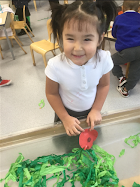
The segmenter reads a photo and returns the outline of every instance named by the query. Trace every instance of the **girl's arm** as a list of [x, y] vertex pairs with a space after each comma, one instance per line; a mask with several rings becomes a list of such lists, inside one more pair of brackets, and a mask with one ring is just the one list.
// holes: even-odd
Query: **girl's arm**
[[67, 118], [68, 114], [66, 110], [67, 109], [65, 109], [59, 94], [59, 85], [58, 83], [53, 81], [47, 77], [46, 78], [46, 96], [50, 104], [61, 120], [63, 120], [66, 116]]
[[94, 125], [99, 124], [102, 119], [100, 112], [107, 96], [109, 90], [110, 80], [110, 73], [106, 73], [108, 74], [103, 75], [97, 87], [97, 90], [96, 97], [91, 110], [87, 118], [87, 122], [90, 127], [91, 125], [91, 130], [93, 130], [94, 126]]
[[80, 131], [85, 131], [78, 125], [80, 124], [79, 120], [75, 118], [70, 116], [67, 112], [62, 102], [61, 98], [59, 94], [59, 85], [58, 83], [53, 81], [47, 77], [46, 78], [46, 96], [48, 100], [48, 101], [60, 119], [62, 121], [65, 128], [66, 132], [69, 136], [77, 135], [80, 134]]

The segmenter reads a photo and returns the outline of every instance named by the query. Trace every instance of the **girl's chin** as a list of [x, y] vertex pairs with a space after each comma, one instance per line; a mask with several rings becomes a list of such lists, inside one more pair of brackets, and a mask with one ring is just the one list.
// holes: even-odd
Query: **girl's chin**
[[78, 61], [74, 60], [76, 61], [73, 60], [73, 63], [79, 66], [85, 65], [87, 61], [85, 62], [86, 61], [80, 62], [82, 61]]

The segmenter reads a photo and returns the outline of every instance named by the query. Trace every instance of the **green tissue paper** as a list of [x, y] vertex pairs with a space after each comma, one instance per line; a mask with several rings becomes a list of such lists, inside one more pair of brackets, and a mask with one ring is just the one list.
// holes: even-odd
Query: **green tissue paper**
[[18, 187], [24, 187], [28, 186], [33, 187], [47, 187], [47, 181], [55, 178], [56, 180], [53, 186], [59, 187], [63, 187], [67, 182], [71, 183], [71, 187], [75, 187], [75, 182], [78, 181], [80, 182], [82, 187], [109, 187], [111, 186], [118, 187], [119, 180], [117, 176], [116, 172], [114, 168], [115, 158], [114, 156], [109, 154], [97, 145], [93, 145], [92, 149], [86, 150], [79, 148], [74, 148], [71, 153], [60, 155], [54, 155], [54, 154], [46, 156], [39, 157], [33, 161], [28, 159], [24, 161], [24, 156], [20, 153], [15, 163], [12, 163], [8, 173], [7, 174], [4, 179], [1, 179], [0, 182], [5, 181], [5, 187], [8, 187], [8, 183], [11, 179], [14, 182], [18, 182]]

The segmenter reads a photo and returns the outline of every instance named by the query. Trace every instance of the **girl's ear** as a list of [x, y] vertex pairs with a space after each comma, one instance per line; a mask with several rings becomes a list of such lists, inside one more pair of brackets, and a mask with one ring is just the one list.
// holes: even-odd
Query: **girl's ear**
[[98, 42], [98, 46], [100, 46], [104, 38], [105, 33], [104, 31], [100, 38], [100, 41]]

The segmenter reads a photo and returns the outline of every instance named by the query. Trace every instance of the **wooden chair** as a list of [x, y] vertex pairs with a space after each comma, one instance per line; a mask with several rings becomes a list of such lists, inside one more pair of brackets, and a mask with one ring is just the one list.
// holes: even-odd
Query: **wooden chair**
[[130, 62], [128, 62], [126, 68], [126, 76], [125, 74], [126, 78], [128, 78], [129, 69], [130, 65]]
[[25, 9], [25, 4], [23, 7], [23, 19], [25, 20], [21, 21], [13, 21], [13, 25], [15, 30], [22, 29], [24, 30], [32, 42], [34, 42], [27, 31], [25, 27], [27, 27], [31, 34], [34, 36], [34, 35], [30, 29], [26, 22]]
[[37, 11], [36, 0], [33, 0], [35, 9], [35, 11]]
[[33, 65], [36, 66], [34, 55], [33, 51], [35, 51], [43, 56], [43, 61], [44, 59], [45, 68], [47, 65], [46, 56], [45, 56], [47, 52], [51, 51], [55, 57], [55, 54], [53, 50], [59, 48], [61, 52], [61, 49], [56, 41], [55, 45], [54, 47], [54, 43], [51, 42], [51, 38], [52, 30], [50, 24], [51, 20], [50, 18], [47, 22], [47, 26], [48, 34], [49, 39], [47, 40], [43, 40], [36, 42], [35, 42], [30, 45], [30, 49], [33, 61]]
[[[11, 21], [10, 26], [12, 30], [13, 34], [12, 36], [9, 36], [9, 38], [12, 44], [12, 39], [14, 39], [18, 44], [24, 52], [26, 54], [28, 53], [23, 49], [21, 45], [24, 45], [22, 43], [17, 36], [15, 30], [13, 26], [14, 15], [12, 12], [10, 15]], [[1, 38], [0, 36], [0, 40], [6, 40], [6, 36], [2, 36]], [[13, 44], [12, 45], [13, 47]]]
[[3, 57], [1, 45], [0, 46], [0, 50], [1, 58], [4, 59]]
[[64, 4], [68, 4], [68, 0], [64, 0]]

